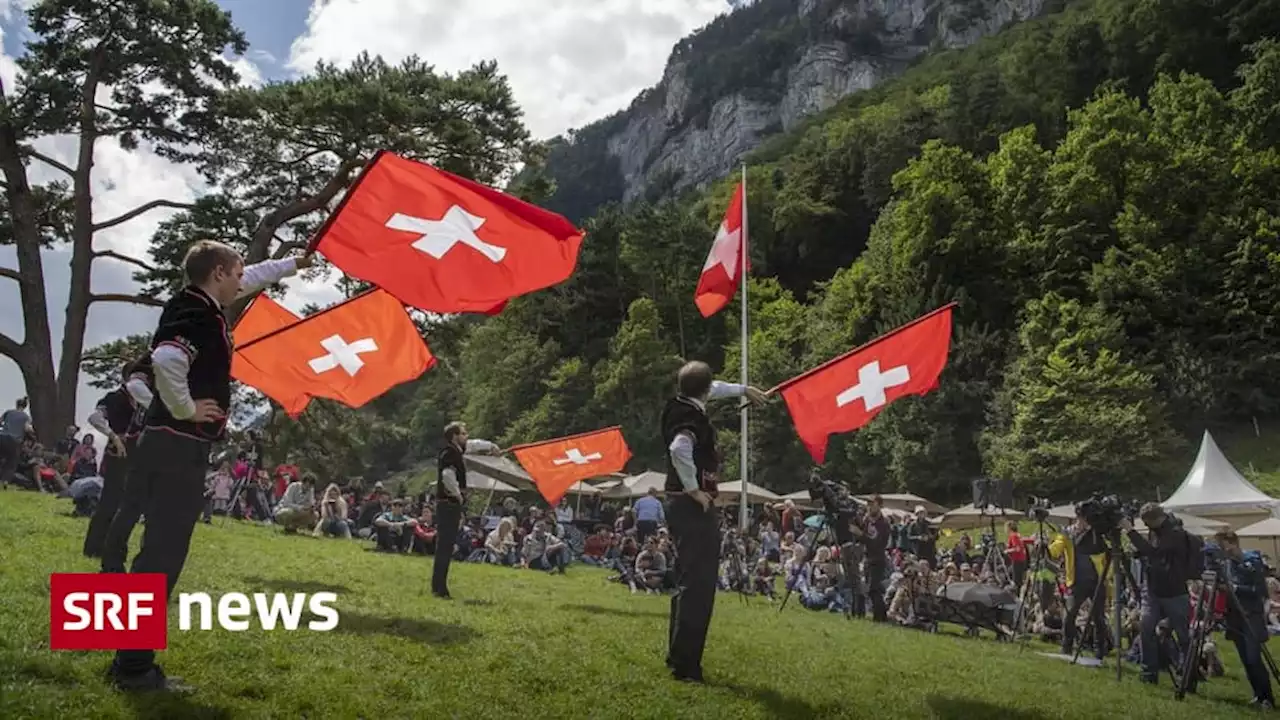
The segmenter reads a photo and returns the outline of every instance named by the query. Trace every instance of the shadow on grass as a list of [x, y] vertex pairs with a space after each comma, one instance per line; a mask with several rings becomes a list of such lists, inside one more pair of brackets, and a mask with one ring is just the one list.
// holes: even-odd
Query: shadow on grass
[[341, 613], [338, 625], [333, 632], [357, 635], [385, 635], [410, 639], [428, 644], [444, 646], [461, 644], [472, 641], [481, 635], [469, 626], [437, 622], [432, 620], [380, 617], [347, 611]]
[[285, 579], [269, 579], [258, 577], [243, 577], [243, 582], [255, 588], [260, 588], [264, 591], [291, 593], [301, 593], [312, 594], [320, 592], [345, 593], [351, 592], [346, 585]]
[[774, 688], [745, 686], [711, 681], [708, 686], [727, 690], [746, 700], [759, 704], [767, 710], [767, 714], [772, 717], [793, 719], [806, 718], [816, 718], [830, 715], [831, 708], [820, 708], [799, 697], [784, 695]]
[[655, 611], [622, 609], [586, 604], [562, 604], [559, 609], [598, 615], [609, 615], [627, 617], [656, 617], [667, 618], [670, 613]]
[[225, 708], [200, 703], [198, 688], [192, 696], [186, 696], [169, 693], [122, 693], [122, 697], [127, 704], [131, 706], [135, 718], [144, 719], [166, 720], [170, 718], [179, 718], [195, 720], [227, 720], [233, 717], [233, 713]]
[[493, 600], [481, 599], [465, 599], [461, 601], [461, 605], [470, 606], [488, 607], [494, 605]]
[[978, 700], [937, 695], [931, 695], [926, 699], [929, 706], [939, 720], [976, 720], [984, 718], [995, 720], [1044, 720], [1050, 716], [1040, 712], [1013, 709]]

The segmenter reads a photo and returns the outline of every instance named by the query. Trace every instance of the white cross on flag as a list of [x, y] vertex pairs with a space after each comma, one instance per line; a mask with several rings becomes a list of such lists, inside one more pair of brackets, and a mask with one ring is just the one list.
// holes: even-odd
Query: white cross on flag
[[734, 190], [724, 218], [719, 227], [701, 274], [695, 293], [695, 303], [704, 317], [710, 317], [724, 308], [733, 297], [742, 279], [741, 273], [750, 269], [746, 257], [746, 230], [744, 220], [745, 196], [745, 185], [741, 181]]
[[830, 435], [855, 430], [869, 422], [886, 407], [900, 397], [927, 394], [938, 387], [939, 377], [947, 362], [952, 328], [953, 302], [777, 387], [786, 402], [799, 436], [817, 464], [823, 463]]

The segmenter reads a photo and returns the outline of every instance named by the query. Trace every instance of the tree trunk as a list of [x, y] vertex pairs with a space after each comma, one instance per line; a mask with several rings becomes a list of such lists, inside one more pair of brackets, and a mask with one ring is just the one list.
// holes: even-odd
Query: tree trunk
[[92, 173], [97, 135], [94, 101], [98, 84], [97, 78], [103, 50], [101, 44], [96, 50], [81, 91], [81, 107], [78, 157], [73, 180], [74, 213], [71, 242], [70, 280], [57, 378], [57, 402], [55, 415], [60, 426], [70, 425], [75, 420], [76, 400], [85, 333], [91, 298], [91, 274], [93, 259]]
[[[35, 209], [26, 170], [19, 152], [19, 139], [14, 126], [0, 122], [0, 167], [7, 185], [5, 190], [10, 209], [18, 265], [21, 305], [24, 321], [24, 336], [20, 344], [4, 337], [3, 353], [16, 362], [22, 375], [30, 403], [30, 413], [38, 436], [42, 443], [52, 444], [64, 433], [57, 416], [58, 390], [53, 369], [49, 321]], [[13, 398], [2, 400], [7, 405]]]

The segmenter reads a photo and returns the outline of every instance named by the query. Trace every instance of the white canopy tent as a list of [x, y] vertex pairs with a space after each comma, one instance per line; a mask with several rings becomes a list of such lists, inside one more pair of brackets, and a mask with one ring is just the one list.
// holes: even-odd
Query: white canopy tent
[[662, 493], [665, 483], [666, 477], [664, 473], [653, 471], [647, 471], [636, 475], [624, 478], [616, 485], [603, 492], [602, 497], [610, 499], [631, 499], [638, 498], [647, 494], [651, 487]]
[[[947, 513], [947, 508], [920, 496], [910, 493], [900, 493], [898, 494], [881, 494], [880, 496], [884, 503], [884, 508], [902, 511], [910, 515], [914, 513], [916, 506], [923, 506], [929, 516]], [[868, 494], [856, 496], [862, 500], [868, 500], [873, 496]]]
[[950, 511], [942, 515], [931, 519], [938, 527], [956, 530], [972, 529], [987, 526], [994, 520], [995, 524], [999, 527], [1003, 522], [1011, 520], [1016, 522], [1024, 519], [1024, 514], [1010, 510], [1001, 510], [993, 506], [987, 506], [985, 510], [976, 507], [971, 503]]
[[1178, 490], [1162, 503], [1163, 507], [1176, 513], [1183, 512], [1224, 522], [1235, 528], [1241, 528], [1271, 516], [1280, 504], [1248, 481], [1226, 458], [1207, 430], [1203, 436], [1198, 455]]
[[[747, 497], [749, 503], [756, 504], [782, 501], [782, 497], [760, 486], [747, 482]], [[742, 492], [742, 481], [721, 482], [717, 486], [720, 497], [727, 500], [737, 500]]]
[[1280, 556], [1280, 518], [1268, 518], [1238, 530], [1237, 534], [1244, 549], [1261, 551], [1273, 564]]

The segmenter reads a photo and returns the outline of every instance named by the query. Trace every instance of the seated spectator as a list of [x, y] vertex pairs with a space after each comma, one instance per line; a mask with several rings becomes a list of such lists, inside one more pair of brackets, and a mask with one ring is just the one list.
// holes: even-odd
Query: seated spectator
[[390, 507], [390, 494], [383, 490], [379, 490], [369, 495], [361, 507], [356, 522], [356, 535], [362, 539], [371, 537], [376, 534], [375, 520], [386, 512]]
[[563, 574], [569, 560], [568, 546], [560, 539], [549, 533], [545, 522], [539, 521], [534, 524], [533, 532], [524, 540], [523, 553], [523, 562], [525, 567], [537, 570], [552, 571]]
[[98, 475], [98, 463], [97, 450], [94, 443], [94, 438], [92, 434], [85, 434], [68, 458], [68, 472], [71, 480]]
[[753, 589], [756, 593], [767, 596], [771, 602], [776, 599], [775, 592], [775, 582], [776, 572], [767, 558], [761, 557], [756, 564], [753, 582]]
[[606, 526], [602, 525], [596, 527], [596, 531], [585, 539], [583, 553], [580, 559], [587, 564], [599, 567], [606, 566], [608, 553], [612, 544], [612, 534]]
[[430, 506], [424, 504], [421, 508], [417, 523], [414, 529], [413, 551], [424, 554], [433, 555], [435, 551], [436, 539], [436, 531], [433, 512]]
[[484, 561], [493, 564], [498, 564], [506, 566], [513, 566], [518, 564], [518, 555], [514, 538], [515, 519], [511, 517], [503, 517], [496, 528], [488, 533], [484, 547]]
[[352, 536], [347, 520], [348, 510], [346, 501], [342, 496], [337, 484], [331, 483], [326, 487], [320, 506], [320, 518], [312, 532], [315, 537], [326, 535], [348, 539]]
[[644, 587], [648, 593], [656, 593], [663, 588], [667, 570], [666, 558], [658, 549], [657, 537], [650, 536], [643, 543], [643, 549], [636, 558], [635, 573], [638, 585]]
[[74, 425], [69, 425], [66, 429], [64, 436], [57, 441], [54, 446], [53, 454], [58, 457], [69, 460], [71, 459], [80, 442], [77, 436], [79, 432], [79, 428]]
[[402, 499], [396, 498], [390, 502], [390, 509], [376, 518], [373, 522], [377, 538], [377, 550], [385, 552], [406, 552], [411, 545], [414, 535], [413, 530], [418, 522], [404, 513], [404, 503]]
[[290, 483], [281, 498], [275, 511], [275, 521], [284, 527], [285, 533], [294, 533], [301, 529], [311, 528], [316, 522], [314, 487], [314, 476], [305, 473], [301, 478]]

